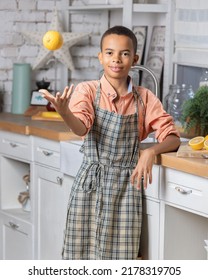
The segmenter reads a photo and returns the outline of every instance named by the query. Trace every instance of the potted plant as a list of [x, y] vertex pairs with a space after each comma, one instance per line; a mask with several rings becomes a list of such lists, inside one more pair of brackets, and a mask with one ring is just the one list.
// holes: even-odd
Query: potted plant
[[195, 97], [184, 102], [183, 107], [181, 119], [182, 125], [184, 129], [185, 132], [193, 134], [194, 131], [195, 136], [199, 135], [204, 136], [208, 135], [208, 86], [201, 86], [196, 92], [194, 96]]

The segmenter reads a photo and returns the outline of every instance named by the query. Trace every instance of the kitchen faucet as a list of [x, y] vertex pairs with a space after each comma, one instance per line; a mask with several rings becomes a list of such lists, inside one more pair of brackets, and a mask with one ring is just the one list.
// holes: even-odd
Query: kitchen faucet
[[[135, 71], [135, 69], [136, 71], [137, 69], [139, 74], [139, 71], [143, 71], [149, 73], [152, 78], [154, 82], [155, 90], [155, 95], [159, 98], [160, 98], [159, 93], [159, 83], [156, 76], [155, 75], [151, 69], [145, 66], [141, 65], [135, 65], [137, 66], [133, 66], [132, 65], [131, 70]], [[103, 75], [104, 71], [103, 69], [101, 70], [100, 70], [99, 74], [99, 78]]]
[[135, 65], [137, 66], [133, 66], [130, 68], [134, 71], [135, 70], [142, 71], [146, 72], [150, 74], [154, 82], [155, 90], [155, 95], [159, 98], [160, 98], [159, 93], [159, 83], [156, 76], [155, 75], [151, 69], [145, 66], [141, 65]]

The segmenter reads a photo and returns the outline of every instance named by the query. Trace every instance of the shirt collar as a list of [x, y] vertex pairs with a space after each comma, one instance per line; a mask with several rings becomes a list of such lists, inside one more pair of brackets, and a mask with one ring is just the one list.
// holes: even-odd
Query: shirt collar
[[[111, 85], [106, 78], [104, 74], [103, 74], [100, 80], [102, 87], [108, 95], [108, 96], [111, 95], [115, 95], [115, 93], [116, 93], [114, 89]], [[133, 87], [132, 79], [129, 75], [128, 78], [128, 87], [127, 91], [128, 95], [130, 93], [132, 93]]]

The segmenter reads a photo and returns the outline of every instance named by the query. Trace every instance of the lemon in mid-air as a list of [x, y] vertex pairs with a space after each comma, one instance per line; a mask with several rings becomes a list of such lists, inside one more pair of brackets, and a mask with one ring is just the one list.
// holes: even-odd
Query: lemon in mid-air
[[50, 31], [47, 31], [44, 35], [42, 40], [43, 42], [44, 47], [48, 49], [49, 50], [53, 51], [58, 49], [62, 47], [63, 43], [63, 38], [61, 33], [57, 31], [52, 30], [48, 30]]

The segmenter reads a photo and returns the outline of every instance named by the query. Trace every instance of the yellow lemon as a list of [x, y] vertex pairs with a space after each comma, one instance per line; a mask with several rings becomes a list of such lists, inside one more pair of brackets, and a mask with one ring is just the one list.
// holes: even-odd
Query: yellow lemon
[[199, 136], [195, 137], [190, 140], [189, 141], [189, 145], [190, 145], [192, 149], [197, 150], [199, 150], [203, 148], [204, 146], [204, 140], [205, 140], [203, 136]]
[[42, 111], [41, 116], [45, 118], [50, 118], [61, 119], [61, 117], [59, 113], [57, 112], [47, 111], [48, 112], [43, 112]]
[[208, 135], [206, 135], [205, 138], [205, 140], [208, 140]]
[[208, 150], [208, 139], [204, 141], [204, 147], [207, 151]]
[[60, 32], [52, 30], [48, 30], [50, 31], [47, 31], [43, 37], [43, 39], [42, 39], [44, 47], [48, 49], [49, 50], [53, 51], [59, 49], [63, 44], [63, 38]]

